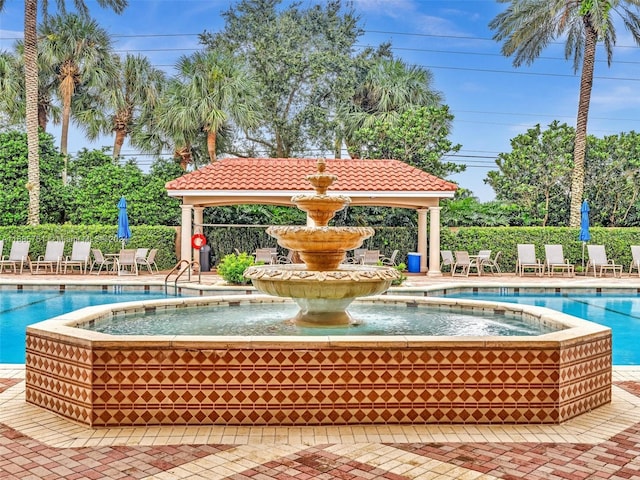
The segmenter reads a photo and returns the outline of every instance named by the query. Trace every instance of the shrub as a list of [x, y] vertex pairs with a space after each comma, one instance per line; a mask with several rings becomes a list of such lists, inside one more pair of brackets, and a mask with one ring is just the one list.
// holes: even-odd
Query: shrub
[[402, 284], [407, 278], [407, 276], [403, 272], [407, 269], [407, 265], [404, 263], [400, 263], [394, 266], [394, 267], [398, 272], [401, 276], [393, 281], [392, 280], [392, 285], [397, 286]]
[[251, 283], [249, 279], [244, 278], [244, 271], [250, 266], [254, 265], [253, 257], [244, 252], [238, 255], [234, 254], [229, 254], [223, 257], [222, 261], [217, 265], [217, 272], [227, 283], [242, 285]]

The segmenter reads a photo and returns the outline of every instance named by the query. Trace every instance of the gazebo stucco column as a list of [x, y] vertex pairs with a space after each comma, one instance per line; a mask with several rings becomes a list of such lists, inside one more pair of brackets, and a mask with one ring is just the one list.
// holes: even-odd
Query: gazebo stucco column
[[427, 215], [428, 209], [421, 208], [417, 210], [418, 214], [418, 231], [417, 252], [420, 253], [420, 272], [427, 272]]
[[181, 236], [180, 261], [183, 260], [192, 261], [192, 248], [191, 244], [192, 228], [192, 206], [183, 204], [181, 207]]
[[430, 252], [428, 276], [441, 276], [442, 274], [440, 270], [440, 213], [441, 207], [437, 206], [438, 207], [430, 207], [430, 231], [429, 240]]
[[194, 216], [193, 214], [194, 222], [194, 234], [199, 233], [203, 234], [203, 215], [204, 207], [195, 207], [193, 208], [194, 212]]

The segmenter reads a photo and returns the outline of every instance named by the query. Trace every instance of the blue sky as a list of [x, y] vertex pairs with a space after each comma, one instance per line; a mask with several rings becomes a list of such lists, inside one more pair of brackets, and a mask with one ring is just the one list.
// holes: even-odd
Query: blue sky
[[[511, 59], [503, 57], [488, 24], [505, 6], [493, 0], [354, 0], [353, 4], [365, 33], [358, 43], [359, 47], [374, 46], [390, 40], [395, 55], [410, 63], [430, 69], [434, 76], [434, 87], [441, 92], [455, 117], [451, 139], [463, 147], [453, 161], [466, 164], [467, 172], [450, 177], [469, 190], [483, 202], [494, 198], [493, 190], [483, 182], [488, 171], [494, 168], [497, 153], [510, 151], [510, 139], [538, 123], [545, 127], [554, 119], [574, 126], [577, 108], [579, 75], [573, 73], [571, 62], [564, 60], [562, 43], [554, 44], [544, 50], [534, 65], [514, 68]], [[205, 30], [216, 32], [224, 25], [220, 13], [228, 8], [231, 2], [224, 0], [129, 0], [129, 6], [121, 16], [102, 9], [93, 1], [87, 1], [93, 16], [114, 38], [115, 49], [123, 55], [128, 52], [144, 54], [156, 65], [170, 73], [177, 58], [198, 49], [197, 34]], [[640, 129], [640, 96], [636, 93], [640, 84], [640, 50], [621, 24], [617, 29], [617, 41], [612, 66], [608, 67], [602, 49], [598, 51], [588, 131], [598, 137]], [[22, 36], [24, 2], [7, 1], [0, 17], [0, 49], [10, 49], [14, 39]], [[78, 131], [70, 140], [70, 151], [86, 146], [111, 145], [111, 139], [92, 145], [87, 144]], [[316, 3], [302, 0], [303, 6]], [[149, 160], [139, 157], [141, 164]]]

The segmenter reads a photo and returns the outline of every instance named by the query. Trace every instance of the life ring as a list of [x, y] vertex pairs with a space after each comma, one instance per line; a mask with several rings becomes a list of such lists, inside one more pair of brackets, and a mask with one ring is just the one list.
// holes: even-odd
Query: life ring
[[203, 234], [199, 233], [193, 235], [191, 241], [192, 247], [198, 250], [202, 248], [206, 243], [206, 238]]

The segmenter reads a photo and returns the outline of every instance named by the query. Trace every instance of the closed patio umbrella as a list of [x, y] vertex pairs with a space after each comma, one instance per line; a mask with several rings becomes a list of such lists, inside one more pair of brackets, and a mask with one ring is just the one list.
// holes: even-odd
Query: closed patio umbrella
[[579, 236], [579, 240], [582, 241], [582, 266], [584, 272], [584, 251], [586, 242], [590, 240], [591, 238], [589, 230], [589, 206], [587, 200], [585, 199], [582, 204], [581, 209], [581, 223]]
[[118, 204], [119, 213], [118, 214], [118, 231], [117, 236], [122, 242], [122, 247], [124, 250], [125, 243], [131, 236], [129, 225], [127, 210], [127, 205], [126, 200], [124, 196], [122, 196]]

